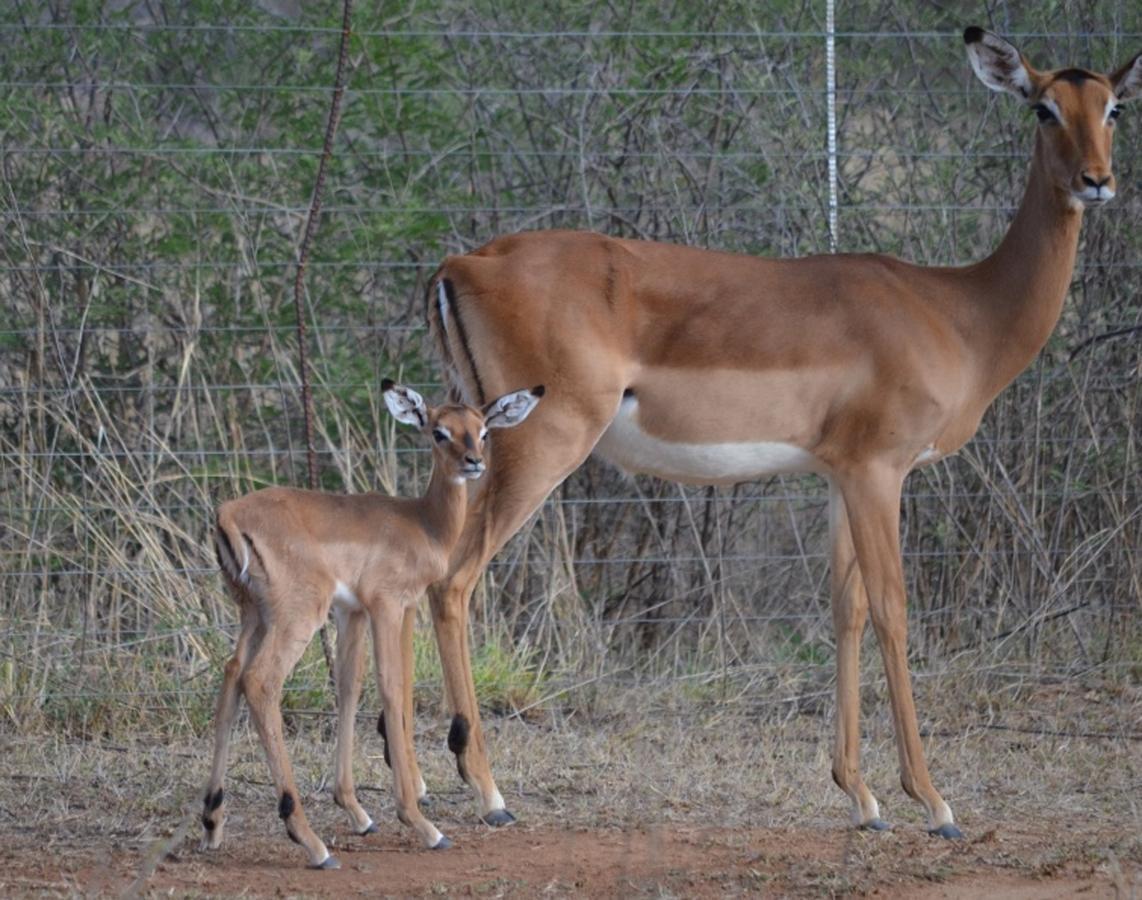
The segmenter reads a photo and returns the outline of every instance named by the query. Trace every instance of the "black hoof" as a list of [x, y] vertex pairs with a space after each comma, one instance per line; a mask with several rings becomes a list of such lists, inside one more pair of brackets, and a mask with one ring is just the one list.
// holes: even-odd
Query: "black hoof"
[[892, 831], [892, 826], [881, 818], [876, 818], [863, 823], [859, 827], [860, 830], [864, 830], [878, 832]]
[[429, 849], [434, 850], [446, 850], [453, 847], [453, 842], [448, 838], [442, 834], [436, 844]]
[[947, 839], [962, 839], [964, 836], [961, 830], [953, 823], [947, 823], [937, 828], [929, 830], [928, 834]]
[[375, 823], [371, 822], [366, 827], [356, 833], [361, 836], [378, 833], [379, 829]]
[[487, 824], [494, 827], [500, 827], [510, 825], [517, 821], [515, 816], [505, 809], [491, 810], [483, 816], [482, 820]]
[[340, 868], [340, 864], [336, 857], [329, 855], [322, 863], [314, 865], [310, 865], [309, 868], [327, 870], [334, 870]]
[[418, 799], [418, 805], [423, 809], [427, 809], [432, 807], [434, 803], [432, 796], [428, 794], [426, 794]]

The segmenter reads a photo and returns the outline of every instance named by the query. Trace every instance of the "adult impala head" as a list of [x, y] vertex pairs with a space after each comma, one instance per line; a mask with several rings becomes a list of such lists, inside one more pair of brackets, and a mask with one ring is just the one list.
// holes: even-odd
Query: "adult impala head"
[[430, 408], [416, 391], [386, 378], [382, 380], [383, 397], [390, 412], [399, 422], [416, 427], [432, 437], [436, 465], [455, 483], [478, 479], [486, 469], [483, 452], [488, 429], [514, 427], [526, 418], [545, 392], [544, 386], [510, 393], [497, 398], [480, 410], [465, 405], [448, 404]]
[[1074, 208], [1100, 206], [1115, 197], [1115, 181], [1111, 166], [1111, 147], [1115, 123], [1123, 103], [1142, 93], [1142, 53], [1114, 72], [1105, 75], [1074, 67], [1040, 72], [1008, 41], [973, 25], [963, 32], [973, 70], [983, 83], [993, 90], [1010, 92], [1024, 101], [1036, 114], [1041, 124], [1036, 145], [1036, 161], [1044, 168], [1063, 199]]

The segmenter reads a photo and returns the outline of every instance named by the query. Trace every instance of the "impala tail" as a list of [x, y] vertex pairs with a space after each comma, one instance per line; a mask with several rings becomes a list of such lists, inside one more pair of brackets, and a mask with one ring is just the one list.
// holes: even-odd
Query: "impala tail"
[[216, 555], [220, 568], [226, 578], [233, 586], [249, 588], [252, 543], [246, 535], [242, 533], [224, 505], [217, 512], [214, 543]]

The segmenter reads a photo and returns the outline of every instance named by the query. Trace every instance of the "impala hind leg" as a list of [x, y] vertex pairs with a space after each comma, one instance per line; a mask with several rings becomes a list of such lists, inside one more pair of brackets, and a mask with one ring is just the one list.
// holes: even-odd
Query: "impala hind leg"
[[327, 869], [338, 868], [339, 864], [310, 826], [302, 806], [291, 764], [285, 746], [281, 708], [282, 688], [287, 677], [297, 663], [318, 627], [318, 622], [295, 622], [281, 625], [281, 631], [268, 633], [242, 675], [242, 685], [254, 724], [264, 749], [278, 797], [278, 813], [291, 840], [302, 846], [308, 855], [310, 867]]
[[376, 604], [372, 622], [375, 659], [380, 698], [386, 713], [383, 726], [393, 774], [393, 789], [398, 819], [413, 828], [429, 849], [447, 849], [453, 845], [421, 812], [418, 805], [419, 787], [411, 766], [410, 741], [407, 737], [404, 712], [404, 665], [401, 655], [401, 635], [404, 610], [388, 610], [384, 604]]
[[469, 607], [471, 594], [488, 561], [537, 509], [550, 492], [585, 460], [617, 409], [622, 392], [621, 385], [610, 392], [601, 390], [585, 395], [595, 398], [594, 405], [570, 407], [556, 394], [550, 393], [523, 427], [495, 433], [490, 472], [485, 477], [481, 493], [470, 510], [463, 535], [454, 552], [449, 576], [429, 588], [430, 607], [440, 652], [447, 698], [453, 712], [447, 747], [456, 755], [458, 774], [476, 792], [482, 821], [493, 826], [509, 825], [516, 819], [507, 809], [491, 773], [472, 675], [469, 642]]
[[860, 698], [859, 663], [860, 647], [868, 610], [868, 598], [856, 558], [843, 497], [836, 485], [830, 484], [829, 522], [831, 551], [830, 570], [832, 614], [837, 648], [836, 733], [832, 772], [834, 781], [852, 800], [852, 821], [858, 827], [873, 830], [887, 830], [890, 826], [880, 818], [878, 803], [864, 783], [860, 770]]
[[335, 754], [333, 798], [335, 803], [349, 814], [354, 830], [359, 834], [375, 833], [377, 829], [372, 819], [361, 806], [356, 795], [353, 776], [353, 758], [355, 719], [364, 675], [364, 655], [367, 614], [362, 611], [345, 611], [335, 607], [337, 634], [334, 679], [337, 697], [337, 742]]
[[950, 808], [932, 784], [920, 740], [907, 660], [907, 634], [906, 601], [899, 535], [899, 519], [903, 474], [890, 467], [871, 465], [845, 475], [840, 481], [858, 563], [867, 591], [873, 625], [882, 654], [892, 710], [903, 787], [906, 793], [923, 804], [927, 812], [931, 833], [950, 838], [963, 836], [955, 824]]
[[201, 819], [204, 830], [202, 849], [216, 849], [221, 845], [225, 818], [224, 793], [223, 786], [231, 736], [240, 698], [240, 676], [247, 663], [251, 649], [255, 647], [260, 637], [260, 621], [253, 606], [243, 602], [240, 606], [241, 627], [234, 654], [225, 664], [215, 715], [215, 739], [212, 769], [205, 792]]

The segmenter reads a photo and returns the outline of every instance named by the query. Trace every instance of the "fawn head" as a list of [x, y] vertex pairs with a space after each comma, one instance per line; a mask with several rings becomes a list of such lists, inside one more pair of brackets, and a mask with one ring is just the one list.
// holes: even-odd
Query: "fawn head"
[[546, 391], [543, 386], [508, 393], [490, 402], [482, 410], [459, 404], [444, 404], [434, 407], [427, 406], [421, 395], [411, 388], [383, 379], [382, 390], [387, 408], [398, 422], [416, 427], [432, 438], [435, 465], [444, 469], [444, 473], [456, 483], [479, 478], [487, 468], [484, 455], [486, 439], [489, 429], [514, 427], [526, 419]]

